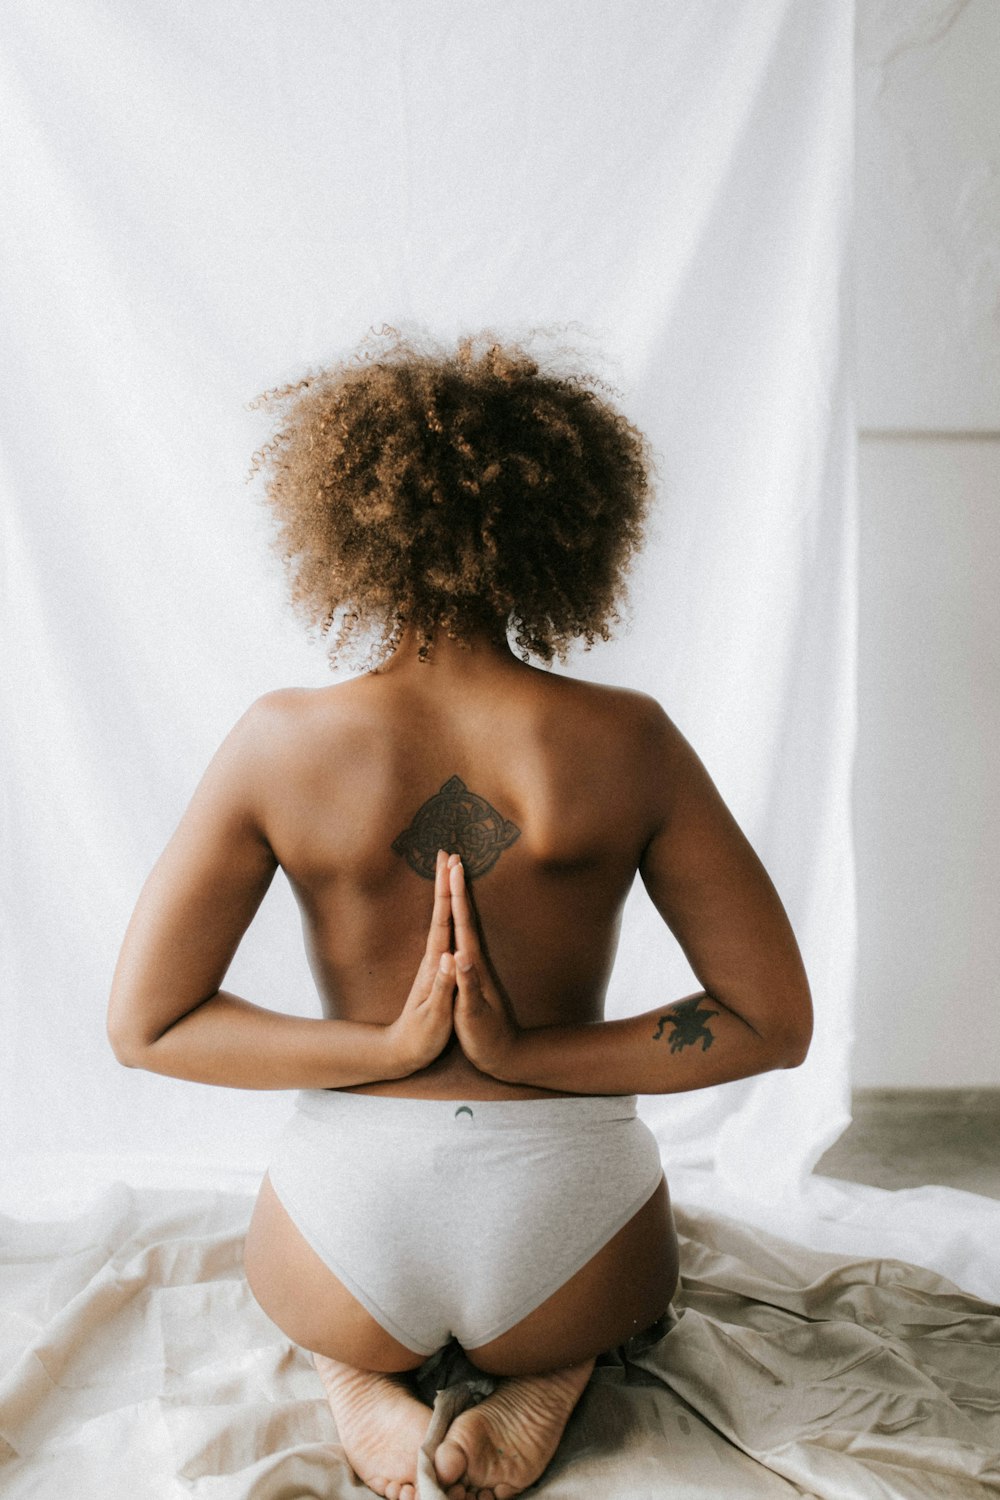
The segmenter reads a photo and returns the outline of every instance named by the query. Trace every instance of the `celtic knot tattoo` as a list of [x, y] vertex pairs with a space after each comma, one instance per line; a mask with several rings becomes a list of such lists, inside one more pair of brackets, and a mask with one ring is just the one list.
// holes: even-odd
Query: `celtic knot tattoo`
[[415, 873], [425, 879], [434, 880], [437, 849], [460, 854], [467, 877], [473, 879], [485, 875], [493, 868], [502, 853], [518, 839], [521, 830], [512, 822], [506, 819], [484, 798], [469, 790], [461, 778], [455, 774], [417, 810], [409, 826], [392, 843], [392, 850], [404, 859]]
[[715, 1038], [705, 1022], [720, 1012], [700, 1007], [700, 997], [691, 997], [672, 1006], [671, 1011], [659, 1018], [657, 1029], [653, 1036], [654, 1042], [662, 1037], [665, 1027], [668, 1023], [673, 1029], [668, 1039], [671, 1053], [679, 1052], [686, 1046], [695, 1045], [700, 1039], [703, 1052], [708, 1050]]

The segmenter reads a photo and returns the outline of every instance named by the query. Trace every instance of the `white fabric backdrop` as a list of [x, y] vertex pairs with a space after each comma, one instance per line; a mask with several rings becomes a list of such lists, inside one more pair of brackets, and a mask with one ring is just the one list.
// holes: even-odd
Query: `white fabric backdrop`
[[[106, 996], [118, 945], [140, 885], [220, 739], [254, 696], [275, 686], [329, 681], [325, 659], [288, 614], [263, 515], [243, 477], [265, 430], [247, 400], [357, 341], [370, 324], [413, 319], [437, 333], [577, 321], [608, 354], [626, 406], [664, 457], [655, 535], [635, 581], [632, 630], [570, 669], [653, 691], [693, 742], [776, 880], [803, 946], [817, 1004], [816, 1042], [806, 1066], [694, 1095], [644, 1101], [670, 1164], [714, 1163], [725, 1179], [770, 1194], [811, 1164], [846, 1124], [854, 922], [848, 793], [854, 725], [853, 426], [845, 345], [853, 15], [840, 0], [636, 0], [625, 6], [590, 0], [386, 0], [160, 6], [151, 0], [11, 0], [2, 19], [2, 315], [9, 343], [3, 405], [5, 850], [0, 1123], [13, 1184], [99, 1175], [217, 1180], [220, 1166], [259, 1171], [290, 1098], [210, 1089], [120, 1069], [103, 1039]], [[291, 897], [279, 879], [237, 956], [227, 984], [250, 999], [287, 1010], [317, 1013]], [[686, 963], [640, 894], [628, 909], [609, 1013], [653, 1007], [694, 987]]]

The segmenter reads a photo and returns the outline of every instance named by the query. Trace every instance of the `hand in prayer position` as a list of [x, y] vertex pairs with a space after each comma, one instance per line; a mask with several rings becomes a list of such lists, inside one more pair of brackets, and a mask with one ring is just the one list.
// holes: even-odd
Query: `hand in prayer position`
[[492, 977], [481, 946], [477, 924], [468, 896], [461, 860], [449, 864], [448, 872], [455, 944], [455, 963], [457, 990], [454, 1006], [454, 1027], [464, 1054], [481, 1072], [499, 1077], [510, 1076], [510, 1062], [523, 1035], [507, 999]]
[[455, 987], [455, 961], [452, 950], [452, 909], [449, 885], [449, 858], [446, 852], [438, 851], [435, 870], [434, 902], [426, 946], [411, 989], [400, 1015], [388, 1028], [392, 1054], [400, 1060], [404, 1076], [427, 1066], [439, 1056], [452, 1034]]

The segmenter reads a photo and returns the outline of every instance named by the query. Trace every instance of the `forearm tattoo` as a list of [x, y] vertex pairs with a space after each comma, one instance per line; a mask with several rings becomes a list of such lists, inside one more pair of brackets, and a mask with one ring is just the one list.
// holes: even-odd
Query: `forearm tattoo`
[[521, 829], [505, 818], [482, 797], [468, 789], [460, 777], [454, 775], [417, 810], [409, 826], [392, 843], [392, 850], [404, 859], [416, 874], [428, 880], [435, 879], [436, 854], [439, 849], [460, 854], [466, 875], [470, 880], [483, 876], [493, 868], [502, 853], [518, 839]]
[[654, 1042], [662, 1038], [665, 1026], [669, 1024], [673, 1029], [668, 1039], [671, 1053], [676, 1053], [701, 1041], [703, 1052], [707, 1050], [715, 1039], [706, 1021], [720, 1012], [701, 1007], [701, 998], [697, 996], [674, 1004], [667, 1013], [659, 1018], [657, 1029], [653, 1035]]

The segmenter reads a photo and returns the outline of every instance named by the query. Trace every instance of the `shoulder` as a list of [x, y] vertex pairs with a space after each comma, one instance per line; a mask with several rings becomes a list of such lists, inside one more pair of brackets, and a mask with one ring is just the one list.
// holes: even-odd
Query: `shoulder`
[[244, 711], [225, 735], [212, 762], [234, 768], [247, 767], [265, 761], [275, 750], [286, 749], [289, 742], [300, 731], [304, 715], [304, 698], [309, 695], [306, 689], [286, 688], [267, 692], [252, 702]]
[[695, 766], [700, 767], [700, 761], [677, 725], [657, 699], [641, 691], [616, 689], [615, 713], [633, 775], [644, 787], [652, 815], [657, 819], [667, 816], [675, 799]]
[[355, 695], [351, 693], [352, 682], [318, 688], [289, 687], [270, 690], [252, 702], [230, 731], [229, 739], [248, 748], [289, 750], [297, 743], [307, 744], [310, 738], [320, 731], [328, 732], [339, 723], [346, 727], [358, 716]]
[[236, 728], [248, 734], [254, 730], [261, 733], [273, 732], [289, 728], [304, 721], [310, 713], [315, 711], [316, 703], [331, 690], [327, 688], [314, 689], [299, 687], [285, 687], [268, 691], [253, 701], [237, 722]]
[[251, 702], [222, 740], [203, 775], [191, 803], [196, 816], [204, 820], [207, 811], [215, 818], [225, 817], [233, 824], [239, 822], [269, 838], [274, 824], [280, 823], [283, 809], [309, 789], [318, 768], [337, 760], [337, 733], [330, 728], [342, 719], [351, 720], [351, 711], [339, 712], [339, 704], [350, 696], [343, 693], [344, 684], [329, 688], [283, 688], [269, 691]]
[[670, 798], [685, 774], [685, 767], [697, 758], [671, 717], [657, 699], [644, 691], [553, 676], [545, 721], [546, 739], [578, 758], [584, 745], [588, 762], [604, 777], [636, 787], [654, 820], [666, 813]]
[[209, 765], [206, 777], [215, 787], [225, 783], [235, 788], [242, 787], [247, 794], [260, 793], [272, 778], [277, 767], [287, 769], [294, 765], [301, 751], [306, 751], [315, 738], [317, 711], [316, 694], [325, 691], [300, 688], [282, 688], [262, 694], [248, 706], [224, 736]]
[[270, 691], [253, 701], [230, 731], [218, 753], [240, 769], [246, 778], [265, 790], [268, 805], [298, 791], [315, 790], [316, 780], [325, 778], [330, 771], [370, 760], [381, 742], [379, 715], [360, 679], [318, 688], [283, 688]]
[[592, 683], [580, 679], [552, 674], [549, 681], [558, 686], [552, 700], [555, 711], [575, 713], [593, 728], [605, 728], [610, 735], [634, 748], [647, 745], [654, 749], [665, 748], [677, 731], [660, 703], [648, 693], [618, 686]]
[[670, 817], [680, 799], [717, 795], [703, 762], [674, 719], [657, 699], [644, 691], [591, 684], [568, 679], [587, 704], [586, 732], [618, 759], [623, 773], [642, 787], [652, 816], [658, 823]]

